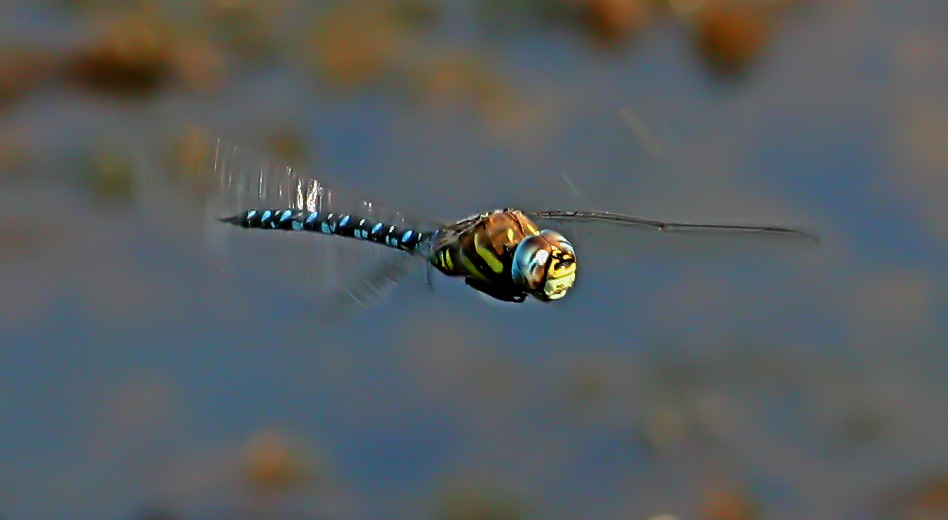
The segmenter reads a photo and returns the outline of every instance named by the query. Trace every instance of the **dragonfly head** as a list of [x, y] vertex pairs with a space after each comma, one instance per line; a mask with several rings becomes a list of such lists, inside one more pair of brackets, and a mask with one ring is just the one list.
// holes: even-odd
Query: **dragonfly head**
[[514, 253], [511, 272], [513, 282], [529, 294], [543, 301], [557, 300], [565, 296], [575, 281], [576, 269], [576, 259], [573, 247], [561, 234], [554, 231], [544, 230], [539, 234], [524, 238], [517, 246]]

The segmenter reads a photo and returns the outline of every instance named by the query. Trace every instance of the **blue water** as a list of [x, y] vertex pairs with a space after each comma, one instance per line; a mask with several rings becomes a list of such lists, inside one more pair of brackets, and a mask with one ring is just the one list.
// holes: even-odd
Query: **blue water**
[[[948, 84], [948, 10], [942, 2], [874, 0], [776, 7], [773, 33], [759, 60], [735, 78], [718, 77], [700, 60], [687, 17], [660, 16], [637, 37], [607, 49], [579, 22], [522, 13], [500, 24], [477, 7], [434, 4], [439, 15], [416, 26], [377, 14], [340, 15], [297, 5], [192, 8], [171, 3], [131, 12], [60, 3], [1, 8], [0, 34], [10, 49], [54, 51], [49, 75], [1, 101], [0, 117], [0, 518], [137, 518], [159, 509], [176, 518], [441, 518], [493, 508], [504, 518], [709, 518], [716, 499], [751, 506], [767, 518], [889, 518], [903, 513], [929, 477], [948, 470], [945, 341], [948, 336], [945, 290]], [[552, 304], [498, 305], [453, 280], [437, 277], [430, 291], [420, 270], [371, 307], [334, 324], [318, 319], [306, 275], [291, 272], [288, 287], [252, 283], [223, 272], [197, 228], [172, 217], [181, 204], [143, 186], [170, 170], [168, 149], [190, 124], [257, 147], [289, 142], [293, 160], [393, 207], [453, 220], [494, 207], [519, 205], [542, 209], [577, 206], [676, 220], [796, 225], [821, 233], [821, 246], [674, 237], [577, 227], [571, 236], [580, 260], [578, 285], [566, 300]], [[173, 65], [152, 91], [119, 93], [88, 86], [70, 73], [70, 60], [107, 20], [133, 16], [155, 26]], [[379, 72], [344, 83], [316, 69], [311, 37], [326, 23], [354, 27], [335, 47], [378, 41]], [[257, 445], [273, 433], [288, 450], [276, 467], [300, 470], [298, 480], [250, 480]], [[224, 58], [216, 86], [199, 89], [180, 70], [198, 40]], [[95, 153], [116, 157], [130, 186], [109, 198]], [[355, 250], [346, 275], [372, 271], [378, 256]], [[648, 143], [626, 123], [629, 113], [647, 123]], [[321, 248], [339, 247], [330, 237], [292, 236]], [[220, 36], [227, 27], [248, 39], [242, 48]]]

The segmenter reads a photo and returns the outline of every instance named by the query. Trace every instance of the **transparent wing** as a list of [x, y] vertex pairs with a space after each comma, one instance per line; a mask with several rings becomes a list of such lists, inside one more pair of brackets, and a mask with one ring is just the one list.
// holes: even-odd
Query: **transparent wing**
[[397, 225], [414, 227], [420, 229], [439, 229], [437, 223], [394, 211], [364, 199], [347, 190], [331, 187], [311, 173], [277, 161], [269, 160], [257, 151], [215, 138], [188, 141], [179, 153], [180, 175], [202, 199], [207, 210], [216, 218], [224, 218], [249, 209], [300, 209], [312, 211], [346, 213]]
[[597, 222], [623, 226], [630, 226], [644, 228], [662, 232], [720, 234], [730, 235], [737, 234], [765, 235], [793, 239], [800, 239], [818, 243], [820, 238], [814, 233], [793, 228], [780, 226], [767, 226], [736, 224], [683, 223], [644, 218], [603, 211], [589, 210], [551, 210], [547, 211], [528, 211], [523, 213], [538, 220], [559, 221], [569, 223]]
[[350, 297], [363, 306], [376, 298], [424, 258], [423, 254], [412, 254], [364, 241], [310, 232], [294, 232], [279, 230], [245, 229], [219, 220], [253, 209], [299, 209], [311, 211], [342, 213], [392, 225], [420, 230], [438, 230], [437, 224], [385, 208], [337, 187], [331, 187], [309, 172], [269, 159], [254, 150], [203, 135], [189, 137], [175, 153], [175, 183], [198, 220], [194, 227], [201, 230], [211, 245], [220, 267], [255, 285], [275, 285], [282, 290], [288, 289], [322, 298], [327, 307], [350, 307], [352, 302], [340, 301]]

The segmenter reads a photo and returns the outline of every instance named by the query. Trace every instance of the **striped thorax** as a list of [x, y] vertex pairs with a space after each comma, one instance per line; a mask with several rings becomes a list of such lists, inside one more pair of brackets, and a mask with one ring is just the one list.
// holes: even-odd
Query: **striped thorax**
[[561, 235], [553, 231], [540, 231], [520, 210], [502, 209], [478, 215], [461, 221], [445, 229], [441, 240], [432, 247], [429, 258], [430, 263], [449, 276], [464, 276], [469, 285], [496, 298], [509, 301], [521, 301], [529, 294], [543, 301], [548, 301], [562, 298], [574, 284], [576, 269], [575, 253], [571, 244]]

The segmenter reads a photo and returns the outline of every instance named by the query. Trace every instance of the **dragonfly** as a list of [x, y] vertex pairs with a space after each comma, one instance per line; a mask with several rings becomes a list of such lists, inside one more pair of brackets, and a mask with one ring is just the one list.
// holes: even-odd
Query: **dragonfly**
[[[249, 233], [292, 233], [329, 235], [370, 243], [397, 251], [404, 257], [420, 258], [445, 276], [462, 278], [471, 288], [500, 301], [520, 303], [530, 298], [543, 302], [552, 302], [564, 298], [575, 284], [578, 265], [577, 253], [570, 241], [558, 231], [546, 228], [546, 222], [576, 223], [646, 228], [665, 233], [713, 233], [763, 235], [817, 241], [814, 233], [783, 226], [674, 222], [596, 210], [526, 210], [511, 208], [494, 209], [451, 222], [414, 218], [400, 212], [394, 212], [325, 184], [321, 179], [288, 165], [266, 161], [253, 151], [221, 139], [213, 139], [208, 147], [199, 147], [187, 162], [189, 175], [206, 196], [214, 225], [237, 227]], [[394, 278], [389, 269], [384, 269], [380, 278]], [[378, 283], [370, 280], [363, 283], [370, 290]]]

